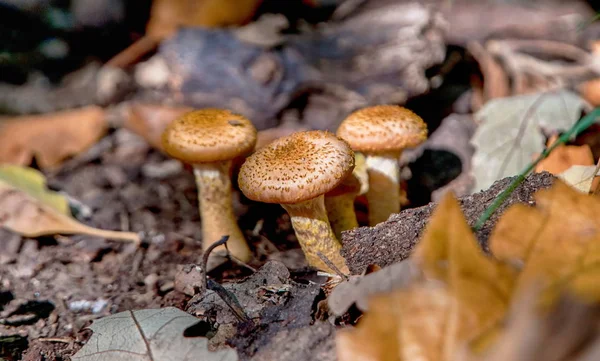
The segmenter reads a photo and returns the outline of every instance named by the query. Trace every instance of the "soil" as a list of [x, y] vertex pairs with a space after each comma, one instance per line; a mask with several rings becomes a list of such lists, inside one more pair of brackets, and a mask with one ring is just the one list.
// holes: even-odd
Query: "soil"
[[[190, 297], [174, 290], [174, 279], [179, 265], [199, 262], [201, 258], [200, 220], [197, 209], [197, 194], [192, 173], [189, 169], [169, 166], [172, 161], [148, 146], [146, 142], [124, 129], [109, 135], [88, 152], [72, 160], [55, 173], [47, 174], [49, 187], [67, 193], [71, 198], [74, 211], [84, 223], [101, 228], [141, 232], [144, 241], [141, 247], [87, 236], [62, 236], [28, 239], [0, 229], [0, 348], [2, 357], [9, 350], [14, 350], [16, 356], [26, 349], [23, 360], [63, 360], [77, 351], [90, 334], [84, 328], [95, 319], [124, 310], [173, 306], [185, 309]], [[236, 193], [235, 210], [255, 252], [255, 261], [249, 265], [238, 265], [229, 261], [208, 273], [212, 278], [220, 282], [249, 275], [269, 258], [280, 260], [290, 269], [304, 276], [305, 263], [299, 252], [288, 218], [279, 206], [249, 204]]]
[[[404, 210], [397, 214], [391, 216], [388, 220], [373, 227], [363, 227], [348, 231], [342, 233], [342, 252], [352, 273], [360, 274], [371, 265], [376, 264], [382, 267], [396, 263], [408, 258], [435, 208], [436, 203], [430, 203], [425, 206]], [[487, 241], [495, 224], [501, 215], [510, 205], [517, 203], [534, 204], [533, 196], [536, 191], [550, 187], [555, 179], [549, 172], [531, 174], [510, 196], [476, 234], [483, 249], [487, 251]], [[488, 189], [459, 199], [463, 211], [469, 225], [473, 226], [484, 211], [509, 184], [513, 178], [505, 178], [496, 182]]]

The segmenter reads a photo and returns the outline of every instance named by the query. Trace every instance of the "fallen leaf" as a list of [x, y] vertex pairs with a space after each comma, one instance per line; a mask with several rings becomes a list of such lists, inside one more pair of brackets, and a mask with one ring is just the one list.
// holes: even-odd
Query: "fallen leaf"
[[162, 150], [162, 144], [161, 140], [162, 134], [165, 129], [173, 120], [186, 113], [193, 110], [193, 108], [161, 105], [157, 104], [147, 104], [140, 103], [131, 105], [125, 123], [125, 127], [142, 137], [151, 145], [157, 149]]
[[188, 27], [193, 26], [216, 27], [242, 24], [250, 20], [252, 16], [262, 1], [263, 0], [200, 0], [196, 1], [182, 0], [156, 0], [153, 3], [150, 15], [150, 19], [147, 25], [147, 34], [153, 38], [163, 39], [173, 34], [179, 27], [186, 26]]
[[475, 178], [474, 192], [487, 188], [495, 181], [502, 178], [516, 175], [526, 167], [534, 154], [542, 152], [544, 147], [544, 133], [564, 131], [570, 128], [579, 118], [581, 113], [587, 106], [586, 102], [574, 93], [567, 90], [524, 95], [494, 99], [485, 104], [474, 116], [480, 124], [471, 141], [476, 149], [473, 158], [473, 174]]
[[417, 360], [424, 361], [443, 360], [443, 354], [448, 338], [445, 332], [452, 322], [451, 308], [455, 301], [442, 285], [428, 283], [380, 296], [373, 297], [369, 304], [369, 310], [360, 321], [357, 327], [351, 330], [343, 330], [337, 333], [336, 339], [338, 356], [338, 361], [386, 361]]
[[466, 343], [493, 329], [505, 315], [511, 299], [517, 273], [513, 267], [484, 256], [460, 209], [458, 202], [451, 194], [447, 194], [435, 210], [425, 231], [411, 259], [416, 264], [420, 266], [425, 276], [425, 280], [389, 294], [373, 298], [368, 311], [355, 330], [338, 333], [338, 356], [341, 361], [356, 361], [421, 360], [426, 361], [451, 360], [457, 351]]
[[594, 106], [600, 106], [600, 78], [596, 78], [585, 82], [579, 85], [578, 89], [583, 98], [587, 101]]
[[597, 360], [600, 356], [600, 338], [597, 332], [597, 326], [600, 321], [600, 314], [597, 308], [583, 303], [569, 295], [563, 295], [559, 301], [548, 310], [540, 309], [538, 302], [539, 296], [539, 287], [531, 287], [522, 294], [518, 295], [512, 305], [502, 329], [497, 336], [497, 342], [481, 352], [475, 354], [468, 348], [463, 349], [464, 354], [456, 358], [465, 361], [507, 361], [566, 360], [576, 361]]
[[583, 193], [588, 194], [592, 188], [592, 186], [595, 180], [595, 177], [600, 175], [600, 172], [596, 173], [596, 166], [573, 165], [565, 171], [556, 176], [575, 189]]
[[347, 312], [354, 303], [359, 310], [364, 311], [368, 311], [369, 300], [373, 295], [392, 292], [397, 289], [405, 288], [421, 276], [420, 269], [409, 259], [383, 268], [375, 272], [362, 276], [353, 276], [346, 282], [337, 285], [327, 299], [329, 311], [336, 316], [341, 316]]
[[235, 361], [239, 359], [235, 349], [227, 348], [212, 352], [208, 350], [208, 339], [203, 337], [184, 337], [184, 331], [191, 326], [199, 322], [198, 319], [174, 307], [168, 307], [160, 309], [148, 309], [122, 312], [94, 321], [90, 328], [93, 332], [92, 336], [84, 346], [73, 356], [71, 360], [94, 361], [117, 361], [121, 360], [133, 361], [137, 360], [144, 361], [186, 361], [190, 360], [221, 361]]
[[83, 108], [41, 115], [30, 115], [7, 119], [0, 122], [0, 163], [7, 163], [19, 165], [29, 165], [35, 156], [39, 168], [48, 169], [57, 167], [67, 158], [85, 151], [97, 142], [106, 133], [107, 125], [103, 109], [96, 106], [89, 106]]
[[[448, 286], [448, 290], [456, 300], [451, 311], [455, 315], [467, 315], [464, 319], [457, 318], [454, 330], [447, 330], [449, 337], [457, 342], [470, 340], [494, 326], [504, 315], [511, 298], [517, 273], [513, 267], [495, 260], [483, 254], [465, 218], [455, 197], [449, 193], [443, 198], [434, 211], [420, 241], [417, 245], [412, 256], [413, 262], [420, 265], [425, 276], [431, 279], [445, 282]], [[444, 354], [453, 355], [455, 345], [445, 344], [449, 349]]]
[[[564, 144], [556, 147], [546, 158], [539, 162], [535, 169], [535, 172], [539, 172], [546, 171], [551, 173], [557, 175], [567, 170], [574, 165], [590, 166], [595, 164], [591, 148], [587, 144], [579, 146], [573, 145], [564, 145]], [[551, 147], [558, 138], [557, 134], [548, 141], [547, 147]], [[537, 154], [533, 157], [535, 158], [540, 154]]]
[[522, 269], [517, 280], [517, 289], [523, 289], [536, 282], [544, 282], [544, 302], [551, 302], [565, 289], [574, 291], [577, 295], [588, 301], [600, 302], [600, 287], [596, 286], [600, 275], [600, 213], [600, 198], [578, 192], [558, 179], [550, 189], [537, 192], [535, 196], [536, 206], [532, 207], [522, 204], [516, 204], [509, 208], [499, 221], [490, 237], [490, 249], [497, 258], [519, 265]]
[[34, 169], [11, 165], [0, 165], [0, 226], [27, 237], [36, 237], [45, 235], [68, 234], [83, 234], [112, 239], [131, 241], [139, 243], [141, 238], [135, 233], [102, 230], [87, 226], [77, 221], [71, 217], [67, 200], [59, 194], [47, 189], [43, 175]]

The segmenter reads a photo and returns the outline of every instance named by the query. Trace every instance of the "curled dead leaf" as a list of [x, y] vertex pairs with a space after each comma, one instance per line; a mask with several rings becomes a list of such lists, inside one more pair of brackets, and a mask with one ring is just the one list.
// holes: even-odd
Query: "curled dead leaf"
[[503, 319], [510, 302], [517, 273], [513, 267], [485, 256], [476, 241], [455, 198], [448, 193], [435, 210], [411, 260], [421, 267], [426, 280], [412, 285], [408, 288], [374, 298], [368, 311], [355, 330], [340, 333], [338, 337], [338, 354], [341, 361], [433, 360], [450, 360], [467, 343], [489, 332]]
[[10, 165], [1, 165], [0, 170], [0, 226], [27, 237], [37, 237], [45, 235], [68, 234], [83, 234], [112, 239], [128, 241], [139, 243], [140, 239], [137, 234], [130, 232], [111, 231], [98, 229], [80, 223], [71, 217], [67, 200], [59, 194], [47, 189], [43, 175], [34, 169]]
[[58, 166], [67, 158], [78, 154], [86, 150], [97, 142], [105, 133], [108, 127], [105, 117], [104, 110], [96, 106], [89, 106], [83, 108], [47, 114], [22, 116], [0, 121], [0, 163], [7, 163], [19, 165], [29, 165], [35, 156], [39, 168], [50, 169]]
[[540, 191], [535, 195], [536, 206], [532, 207], [522, 204], [517, 204], [508, 209], [496, 226], [490, 239], [490, 248], [495, 257], [522, 266], [517, 283], [517, 288], [524, 289], [534, 282], [544, 282], [543, 298], [547, 302], [553, 301], [561, 291], [567, 289], [586, 300], [595, 302], [600, 301], [600, 287], [596, 286], [600, 275], [600, 213], [600, 199], [578, 192], [558, 179], [550, 189]]

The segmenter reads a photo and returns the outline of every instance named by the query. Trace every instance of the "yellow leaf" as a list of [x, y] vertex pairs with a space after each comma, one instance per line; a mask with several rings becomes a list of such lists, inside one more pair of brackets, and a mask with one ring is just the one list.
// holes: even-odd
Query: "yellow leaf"
[[140, 243], [139, 237], [136, 233], [101, 230], [81, 224], [70, 216], [67, 200], [59, 194], [51, 191], [46, 188], [45, 180], [42, 174], [33, 169], [11, 165], [1, 165], [0, 170], [0, 223], [3, 227], [27, 237], [36, 237], [45, 235], [66, 234], [84, 234], [101, 237], [135, 242]]
[[155, 0], [152, 6], [150, 19], [147, 25], [147, 34], [153, 38], [163, 39], [173, 34], [180, 26], [194, 26], [217, 27], [243, 24], [251, 19], [262, 0]]
[[[574, 165], [578, 165], [591, 166], [595, 164], [593, 155], [590, 146], [586, 144], [581, 146], [563, 144], [555, 148], [548, 157], [539, 162], [535, 169], [535, 172], [539, 172], [546, 171], [556, 175], [565, 171]], [[547, 146], [550, 147], [558, 138], [558, 136], [553, 136], [548, 142]]]
[[483, 335], [488, 335], [505, 315], [513, 292], [516, 270], [512, 267], [485, 256], [480, 249], [465, 219], [455, 198], [449, 194], [442, 201], [435, 210], [412, 258], [423, 270], [426, 280], [409, 288], [376, 298], [355, 330], [341, 333], [338, 338], [338, 356], [341, 361], [390, 361], [411, 360], [425, 361], [452, 360], [459, 348]]
[[452, 321], [450, 314], [450, 310], [454, 301], [442, 284], [425, 283], [403, 290], [399, 290], [390, 294], [374, 297], [369, 304], [369, 311], [360, 321], [358, 326], [353, 330], [347, 330], [339, 332], [336, 338], [339, 361], [399, 361], [403, 360], [420, 361], [442, 360], [445, 338], [444, 332]]
[[0, 123], [0, 163], [7, 163], [19, 165], [29, 165], [35, 155], [38, 165], [43, 169], [50, 169], [58, 166], [67, 158], [85, 151], [99, 140], [107, 130], [107, 125], [103, 109], [96, 106], [89, 106], [84, 108], [41, 115], [22, 116], [5, 120]]
[[470, 340], [491, 327], [503, 316], [508, 306], [513, 291], [516, 272], [514, 268], [484, 255], [464, 217], [457, 201], [452, 194], [448, 194], [438, 205], [433, 214], [420, 242], [415, 249], [413, 260], [422, 267], [424, 274], [434, 279], [442, 280], [448, 284], [449, 292], [458, 300], [456, 313], [463, 314], [462, 310], [469, 314], [468, 318], [459, 320], [454, 337], [460, 341]]
[[600, 301], [600, 290], [593, 278], [600, 273], [600, 200], [596, 197], [583, 194], [573, 189], [558, 179], [551, 188], [536, 193], [536, 206], [514, 205], [506, 211], [496, 226], [490, 239], [490, 249], [495, 256], [504, 260], [522, 265], [522, 270], [517, 281], [517, 287], [522, 290], [535, 282], [545, 282], [546, 287], [543, 300], [550, 303], [561, 291], [567, 289], [573, 290], [579, 295], [590, 301]]

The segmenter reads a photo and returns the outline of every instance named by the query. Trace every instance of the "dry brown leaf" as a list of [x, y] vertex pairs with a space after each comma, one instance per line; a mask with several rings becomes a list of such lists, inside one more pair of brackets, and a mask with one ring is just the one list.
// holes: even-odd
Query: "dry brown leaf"
[[417, 246], [413, 255], [413, 261], [421, 265], [425, 275], [433, 279], [444, 281], [458, 302], [456, 314], [462, 314], [461, 308], [468, 311], [470, 317], [458, 321], [454, 333], [457, 341], [463, 341], [470, 340], [491, 327], [502, 318], [508, 306], [513, 291], [516, 272], [514, 268], [506, 264], [500, 263], [484, 255], [464, 217], [457, 200], [449, 193], [444, 198], [437, 207], [433, 214], [420, 242]]
[[573, 361], [596, 360], [600, 354], [600, 335], [596, 329], [600, 321], [600, 315], [598, 307], [582, 303], [570, 295], [565, 295], [548, 310], [540, 309], [538, 302], [540, 288], [536, 285], [532, 285], [524, 293], [516, 296], [512, 304], [496, 343], [479, 354], [473, 353], [467, 349], [457, 359], [464, 361], [507, 361], [568, 360]]
[[134, 132], [143, 138], [151, 145], [157, 149], [162, 150], [161, 136], [168, 124], [178, 117], [188, 112], [193, 110], [193, 108], [161, 105], [157, 104], [143, 104], [133, 104], [129, 109], [128, 116], [125, 123], [125, 127]]
[[[535, 172], [541, 172], [546, 171], [551, 173], [557, 175], [567, 170], [574, 165], [579, 165], [592, 166], [595, 164], [592, 151], [589, 145], [585, 144], [580, 146], [570, 145], [560, 145], [553, 150], [548, 157], [542, 160], [535, 168]], [[549, 139], [546, 147], [550, 147], [558, 138], [557, 134]]]
[[340, 360], [347, 361], [421, 360], [425, 361], [450, 360], [462, 345], [480, 336], [495, 326], [504, 316], [511, 298], [516, 277], [515, 269], [485, 256], [480, 249], [453, 195], [447, 194], [437, 207], [412, 258], [414, 262], [420, 265], [425, 275], [429, 280], [407, 289], [374, 299], [366, 315], [355, 330], [339, 334], [338, 347]]
[[57, 167], [67, 158], [78, 154], [86, 150], [98, 141], [106, 133], [107, 127], [104, 110], [96, 106], [89, 106], [84, 108], [41, 115], [22, 116], [5, 120], [0, 123], [0, 163], [7, 163], [19, 165], [29, 165], [35, 157], [40, 168], [45, 169], [51, 169]]
[[440, 360], [447, 338], [444, 332], [451, 321], [450, 310], [454, 301], [445, 288], [439, 284], [428, 283], [373, 298], [369, 304], [370, 311], [366, 314], [354, 330], [347, 330], [339, 332], [336, 339], [338, 356], [339, 361], [386, 361], [417, 360], [421, 361]]
[[11, 165], [2, 165], [0, 169], [0, 226], [27, 237], [35, 237], [47, 235], [66, 234], [83, 234], [112, 239], [131, 241], [137, 243], [141, 242], [139, 237], [136, 233], [101, 230], [80, 223], [71, 217], [67, 200], [59, 194], [48, 190], [43, 175], [34, 169]]
[[147, 34], [153, 38], [163, 39], [173, 34], [180, 26], [194, 26], [217, 27], [242, 24], [250, 20], [252, 16], [262, 1], [260, 0], [155, 0], [152, 7], [150, 19], [147, 25]]
[[600, 78], [596, 78], [585, 82], [579, 85], [578, 89], [583, 98], [593, 106], [595, 107], [600, 105]]
[[589, 301], [600, 301], [600, 288], [597, 284], [600, 274], [600, 199], [579, 192], [557, 179], [551, 189], [539, 191], [535, 196], [536, 206], [532, 207], [522, 204], [517, 204], [508, 209], [496, 226], [490, 239], [490, 248], [495, 257], [523, 266], [516, 286], [521, 289], [537, 281], [545, 282], [544, 300], [550, 302], [565, 288], [573, 290], [580, 296]]

